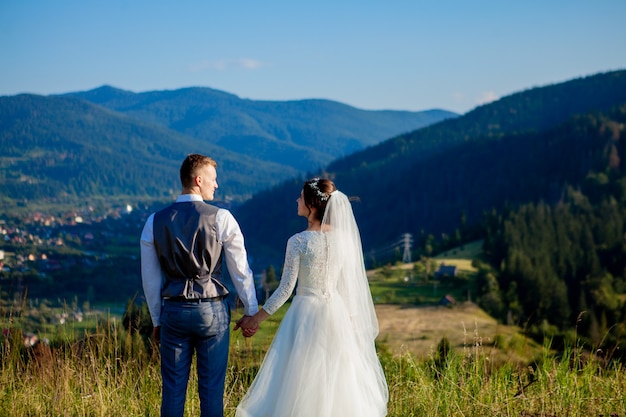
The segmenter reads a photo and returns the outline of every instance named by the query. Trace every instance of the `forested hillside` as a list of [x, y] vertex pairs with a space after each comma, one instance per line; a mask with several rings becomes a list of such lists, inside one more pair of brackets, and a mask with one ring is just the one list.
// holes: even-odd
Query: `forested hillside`
[[94, 90], [68, 94], [84, 99], [146, 122], [154, 123], [198, 139], [201, 143], [211, 143], [244, 155], [252, 155], [259, 159], [280, 164], [300, 172], [325, 166], [333, 160], [400, 134], [411, 131], [448, 118], [457, 117], [455, 113], [442, 110], [431, 110], [418, 112], [398, 111], [372, 111], [357, 109], [340, 103], [327, 100], [269, 101], [242, 99], [234, 95], [217, 90], [197, 87], [168, 91], [153, 91], [142, 93], [133, 93], [106, 86]]
[[[390, 140], [332, 163], [324, 171], [309, 174], [330, 176], [346, 194], [358, 196], [360, 200], [355, 206], [366, 252], [370, 253], [395, 241], [404, 233], [412, 233], [416, 241], [432, 233], [438, 240], [444, 235], [453, 238], [457, 229], [481, 223], [483, 211], [544, 200], [552, 204], [559, 200], [567, 185], [576, 187], [584, 180], [592, 162], [587, 151], [598, 138], [580, 125], [576, 115], [586, 115], [609, 110], [626, 102], [626, 71], [617, 71], [517, 93], [456, 118]], [[302, 219], [295, 218], [294, 201], [299, 193], [302, 178], [288, 181], [261, 195], [257, 195], [237, 211], [253, 245], [264, 248], [263, 254], [279, 258], [283, 255], [274, 248], [283, 248], [285, 240], [302, 225]]]
[[232, 152], [210, 143], [199, 144], [196, 139], [157, 125], [149, 124], [72, 97], [48, 97], [32, 95], [21, 95], [12, 97], [0, 97], [0, 198], [7, 202], [40, 199], [62, 202], [78, 197], [85, 198], [109, 197], [160, 198], [179, 193], [178, 167], [186, 154], [195, 151], [218, 155], [221, 169], [229, 172], [228, 177], [219, 178], [224, 191], [221, 198], [250, 195], [266, 186], [271, 179], [275, 181], [296, 175], [297, 170]]
[[581, 334], [589, 336], [594, 343], [614, 343], [626, 335], [626, 176], [626, 166], [623, 158], [626, 154], [626, 104], [613, 111], [576, 118], [560, 136], [562, 155], [576, 154], [567, 148], [579, 149], [584, 158], [578, 159], [569, 158], [570, 170], [582, 168], [585, 172], [580, 181], [566, 183], [557, 204], [549, 204], [548, 200], [528, 203], [518, 207], [490, 213], [485, 218], [485, 251], [490, 268], [482, 266], [478, 287], [483, 307], [497, 318], [519, 322], [526, 322], [535, 327], [535, 332], [556, 333], [557, 329], [577, 327]]
[[376, 176], [382, 168], [395, 168], [388, 173], [392, 175], [397, 168], [415, 164], [418, 161], [462, 143], [482, 139], [495, 139], [506, 135], [539, 132], [561, 123], [573, 115], [605, 110], [626, 100], [626, 71], [622, 70], [580, 78], [558, 84], [530, 89], [504, 97], [497, 101], [478, 107], [461, 117], [405, 134], [333, 162], [328, 168], [332, 172], [346, 172], [356, 171], [361, 176], [371, 171]]

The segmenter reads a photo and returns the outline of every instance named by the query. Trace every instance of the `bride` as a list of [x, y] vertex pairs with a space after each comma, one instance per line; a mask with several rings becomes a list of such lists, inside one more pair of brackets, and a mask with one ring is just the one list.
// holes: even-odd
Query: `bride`
[[236, 328], [241, 327], [245, 335], [251, 335], [262, 321], [278, 310], [289, 298], [298, 282], [296, 295], [279, 328], [256, 377], [236, 411], [236, 417], [379, 417], [387, 414], [388, 389], [384, 374], [375, 350], [374, 340], [378, 333], [378, 324], [365, 271], [360, 237], [349, 200], [330, 180], [316, 178], [305, 182], [298, 202], [298, 215], [308, 218], [308, 228], [288, 239], [282, 278], [278, 288], [244, 328], [238, 321]]

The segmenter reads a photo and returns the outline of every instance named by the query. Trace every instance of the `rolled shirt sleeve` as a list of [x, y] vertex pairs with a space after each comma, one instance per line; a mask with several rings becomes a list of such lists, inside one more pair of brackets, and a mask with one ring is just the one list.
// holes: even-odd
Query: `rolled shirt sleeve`
[[248, 263], [247, 254], [244, 243], [244, 237], [237, 222], [229, 210], [219, 209], [216, 216], [216, 227], [218, 241], [222, 244], [227, 268], [229, 272], [237, 293], [243, 304], [245, 315], [254, 315], [258, 310], [258, 304], [252, 271]]

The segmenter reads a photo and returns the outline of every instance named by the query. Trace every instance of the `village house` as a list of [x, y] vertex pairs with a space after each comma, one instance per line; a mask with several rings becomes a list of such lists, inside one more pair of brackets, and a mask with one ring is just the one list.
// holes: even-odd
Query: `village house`
[[457, 267], [454, 265], [447, 265], [443, 263], [438, 266], [440, 267], [435, 271], [435, 279], [441, 279], [445, 277], [456, 277], [457, 273]]

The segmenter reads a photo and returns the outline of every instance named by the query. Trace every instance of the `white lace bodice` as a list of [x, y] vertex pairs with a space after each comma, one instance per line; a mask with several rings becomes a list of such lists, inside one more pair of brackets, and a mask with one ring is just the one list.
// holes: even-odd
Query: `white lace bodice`
[[327, 258], [327, 240], [328, 234], [314, 231], [303, 231], [292, 236], [287, 243], [284, 267], [279, 286], [269, 299], [264, 303], [263, 308], [267, 313], [272, 314], [288, 300], [298, 281], [298, 293], [326, 296], [333, 292], [336, 286], [336, 279], [331, 279], [337, 274], [329, 274]]

